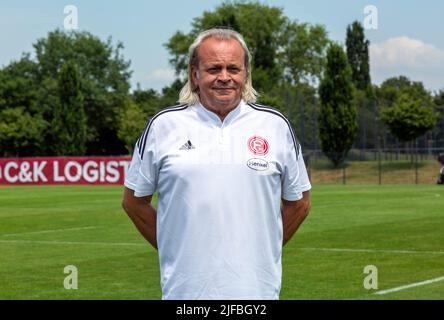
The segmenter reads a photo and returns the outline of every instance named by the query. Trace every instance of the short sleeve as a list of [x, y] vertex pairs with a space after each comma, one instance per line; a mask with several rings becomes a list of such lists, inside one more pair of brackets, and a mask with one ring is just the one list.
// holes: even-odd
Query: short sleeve
[[135, 191], [136, 187], [141, 163], [141, 160], [139, 152], [138, 143], [136, 143], [133, 154], [131, 162], [126, 174], [124, 185], [128, 188]]
[[302, 193], [311, 189], [311, 186], [302, 154], [302, 149], [290, 128], [287, 133], [286, 142], [286, 146], [284, 152], [283, 166], [284, 170], [282, 178], [282, 198], [289, 201], [296, 201], [302, 199]]
[[140, 158], [140, 163], [137, 175], [137, 180], [135, 186], [135, 191], [134, 195], [137, 197], [142, 197], [154, 194], [157, 187], [158, 173], [157, 150], [155, 130], [154, 124], [150, 122], [137, 142], [138, 148], [138, 155]]

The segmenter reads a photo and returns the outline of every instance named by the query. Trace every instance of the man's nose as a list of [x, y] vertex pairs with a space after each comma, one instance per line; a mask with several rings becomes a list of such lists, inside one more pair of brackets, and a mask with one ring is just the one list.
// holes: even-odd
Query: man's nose
[[219, 74], [219, 77], [218, 77], [220, 81], [229, 81], [230, 79], [230, 77], [227, 69], [226, 68], [222, 68]]

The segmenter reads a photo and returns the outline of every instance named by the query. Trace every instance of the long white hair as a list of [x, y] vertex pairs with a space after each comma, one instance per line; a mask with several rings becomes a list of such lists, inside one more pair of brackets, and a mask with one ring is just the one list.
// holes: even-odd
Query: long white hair
[[245, 58], [246, 80], [242, 93], [242, 99], [248, 103], [253, 103], [256, 101], [258, 94], [252, 85], [251, 66], [251, 54], [241, 34], [233, 30], [218, 28], [214, 28], [201, 32], [189, 48], [188, 63], [188, 77], [186, 83], [179, 93], [179, 103], [193, 104], [199, 102], [198, 88], [193, 83], [191, 74], [192, 72], [192, 67], [198, 67], [198, 59], [197, 50], [200, 45], [206, 38], [213, 37], [223, 40], [235, 39], [240, 43], [245, 53]]

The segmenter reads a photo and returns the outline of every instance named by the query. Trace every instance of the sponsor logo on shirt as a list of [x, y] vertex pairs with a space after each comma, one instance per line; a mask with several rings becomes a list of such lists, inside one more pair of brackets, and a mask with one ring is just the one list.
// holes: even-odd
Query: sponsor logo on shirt
[[251, 169], [258, 171], [264, 171], [268, 169], [269, 168], [269, 164], [266, 160], [258, 158], [253, 158], [248, 160], [247, 161], [247, 166]]
[[269, 145], [266, 139], [256, 135], [249, 138], [247, 144], [249, 149], [253, 154], [261, 156], [267, 154], [269, 149]]
[[188, 150], [195, 149], [195, 148], [194, 144], [193, 146], [190, 140], [188, 140], [185, 144], [180, 147], [179, 150]]

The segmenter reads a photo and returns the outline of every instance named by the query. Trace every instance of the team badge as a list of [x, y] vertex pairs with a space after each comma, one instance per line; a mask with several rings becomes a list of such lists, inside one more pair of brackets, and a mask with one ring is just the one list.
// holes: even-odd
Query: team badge
[[248, 147], [251, 152], [253, 152], [253, 154], [262, 156], [268, 153], [269, 147], [267, 140], [259, 136], [253, 136], [248, 139]]

